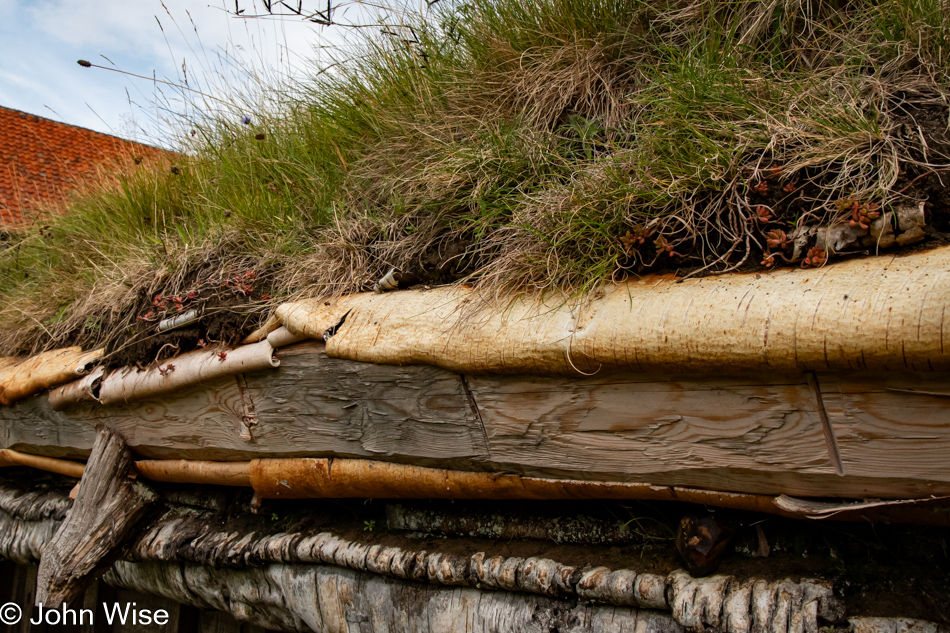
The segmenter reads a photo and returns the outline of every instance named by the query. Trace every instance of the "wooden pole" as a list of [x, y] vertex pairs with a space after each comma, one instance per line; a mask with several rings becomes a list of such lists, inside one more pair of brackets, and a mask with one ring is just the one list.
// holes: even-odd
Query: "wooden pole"
[[9, 466], [27, 466], [75, 478], [81, 478], [85, 469], [85, 465], [72, 461], [27, 454], [9, 449], [0, 449], [0, 467]]

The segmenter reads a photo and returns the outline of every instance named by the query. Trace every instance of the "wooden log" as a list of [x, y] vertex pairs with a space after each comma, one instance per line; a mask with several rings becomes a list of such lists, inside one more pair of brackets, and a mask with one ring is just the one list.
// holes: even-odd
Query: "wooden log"
[[84, 352], [78, 346], [45, 352], [25, 359], [15, 359], [14, 363], [7, 360], [0, 368], [0, 405], [9, 405], [16, 401], [30, 396], [56, 385], [73, 380], [87, 372], [102, 356], [103, 349]]
[[540, 632], [560, 628], [577, 632], [618, 633], [628, 631], [650, 631], [654, 633], [680, 633], [684, 630], [667, 615], [658, 612], [592, 604], [567, 604], [544, 596], [503, 592], [487, 592], [468, 587], [441, 587], [403, 581], [343, 569], [313, 565], [278, 565], [242, 570], [215, 570], [213, 574], [198, 566], [118, 562], [106, 577], [106, 581], [117, 586], [172, 598], [203, 608], [212, 608], [232, 614], [236, 618], [271, 630], [301, 632], [322, 631], [333, 633], [386, 631], [392, 633], [451, 633]]
[[8, 449], [0, 449], [0, 467], [19, 466], [27, 466], [75, 478], [81, 478], [85, 468], [85, 464], [59, 459], [27, 454]]
[[737, 273], [683, 280], [671, 275], [653, 275], [608, 286], [581, 299], [559, 294], [524, 294], [501, 300], [471, 287], [447, 287], [382, 294], [362, 293], [333, 300], [311, 299], [281, 306], [275, 311], [287, 329], [314, 337], [342, 322], [326, 346], [331, 356], [380, 363], [427, 363], [464, 373], [536, 373], [577, 375], [611, 369], [667, 372], [671, 369], [705, 371], [749, 369], [773, 372], [878, 370], [945, 371], [950, 369], [950, 349], [944, 346], [943, 333], [950, 325], [945, 308], [950, 298], [950, 248], [943, 247], [906, 256], [854, 259], [819, 270], [782, 269], [755, 276]]
[[97, 439], [79, 487], [76, 500], [62, 525], [45, 549], [41, 559], [37, 585], [36, 603], [53, 607], [72, 602], [106, 567], [117, 554], [116, 549], [156, 498], [155, 494], [143, 483], [130, 481], [128, 475], [132, 458], [121, 437], [104, 426], [97, 430]]
[[[94, 439], [94, 426], [103, 422], [127, 437], [128, 444], [141, 458], [234, 461], [271, 457], [360, 457], [451, 469], [610, 482], [628, 482], [773, 495], [779, 493], [802, 497], [919, 498], [950, 493], [950, 471], [941, 457], [950, 446], [950, 425], [941, 424], [947, 399], [931, 393], [950, 393], [950, 373], [884, 374], [860, 394], [835, 392], [840, 381], [866, 382], [866, 374], [818, 375], [820, 403], [804, 374], [744, 376], [608, 374], [582, 379], [531, 377], [465, 377], [427, 366], [382, 366], [328, 358], [319, 344], [307, 342], [278, 350], [281, 368], [226, 378], [164, 397], [113, 407], [82, 405], [58, 413], [41, 397], [0, 408], [0, 445], [39, 455], [74, 458], [87, 455]], [[828, 429], [822, 421], [822, 408], [827, 409]], [[834, 450], [825, 432], [835, 435]]]
[[141, 476], [149, 480], [173, 483], [184, 483], [204, 485], [244, 486], [250, 488], [249, 462], [220, 462], [177, 460], [143, 460], [135, 463], [135, 468]]

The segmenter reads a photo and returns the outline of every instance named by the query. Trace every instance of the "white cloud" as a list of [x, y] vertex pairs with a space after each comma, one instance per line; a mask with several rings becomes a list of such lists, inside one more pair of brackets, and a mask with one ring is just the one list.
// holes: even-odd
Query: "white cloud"
[[[0, 104], [110, 133], [131, 136], [130, 117], [153, 134], [161, 134], [167, 113], [156, 105], [155, 95], [175, 95], [174, 89], [100, 69], [83, 69], [75, 63], [80, 58], [135, 74], [183, 83], [187, 71], [188, 86], [216, 96], [246, 89], [256, 78], [265, 84], [301, 70], [320, 53], [314, 47], [339, 43], [342, 38], [314, 25], [293, 20], [235, 19], [223, 6], [177, 0], [113, 0], [41, 0], [29, 3], [0, 0]], [[240, 5], [251, 12], [254, 8], [247, 0]], [[172, 108], [182, 108], [180, 101], [171, 100]]]

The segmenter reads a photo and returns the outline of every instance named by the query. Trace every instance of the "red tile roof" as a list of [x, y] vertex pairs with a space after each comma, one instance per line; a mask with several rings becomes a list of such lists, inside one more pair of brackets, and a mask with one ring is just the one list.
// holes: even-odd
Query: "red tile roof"
[[96, 173], [97, 167], [108, 161], [124, 163], [132, 159], [150, 158], [166, 153], [163, 150], [0, 106], [0, 227], [21, 224], [28, 218], [30, 211], [45, 206], [58, 207], [71, 190]]

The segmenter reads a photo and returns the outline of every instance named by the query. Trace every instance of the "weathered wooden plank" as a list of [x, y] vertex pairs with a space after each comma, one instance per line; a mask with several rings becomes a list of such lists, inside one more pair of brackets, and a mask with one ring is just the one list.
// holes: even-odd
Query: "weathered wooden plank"
[[833, 475], [816, 401], [803, 376], [780, 379], [728, 378], [718, 377], [684, 379], [672, 376], [621, 375], [583, 380], [537, 377], [471, 377], [468, 382], [484, 422], [493, 462], [528, 468], [540, 467], [553, 471], [575, 471], [597, 473], [606, 478], [672, 484], [681, 470], [717, 472], [725, 468], [766, 473]]
[[97, 571], [104, 572], [111, 555], [157, 497], [146, 484], [128, 479], [132, 458], [121, 437], [104, 427], [99, 427], [97, 439], [79, 487], [76, 499], [66, 518], [43, 551], [37, 579], [36, 602], [50, 608], [70, 603], [81, 594], [83, 590], [95, 580]]
[[898, 375], [864, 372], [848, 374], [822, 374], [818, 376], [826, 409], [836, 437], [845, 476], [897, 476], [927, 481], [950, 482], [950, 382], [945, 374], [905, 373]]
[[248, 389], [254, 400], [258, 424], [255, 428], [256, 441], [263, 443], [278, 435], [297, 447], [319, 438], [324, 444], [323, 451], [356, 456], [381, 455], [442, 459], [487, 457], [487, 446], [459, 375], [429, 366], [384, 366], [327, 358], [321, 348], [311, 343], [279, 351], [282, 364], [278, 372], [267, 372], [248, 380]]
[[[950, 393], [950, 373], [820, 375], [818, 383], [828, 417], [828, 429], [823, 428], [818, 392], [810, 387], [805, 375], [713, 375], [605, 374], [583, 379], [520, 376], [464, 377], [430, 366], [383, 366], [325, 357], [322, 345], [311, 342], [280, 349], [281, 368], [201, 385], [164, 399], [114, 407], [84, 405], [57, 413], [40, 397], [0, 409], [0, 446], [53, 456], [76, 457], [89, 453], [97, 422], [121, 432], [138, 456], [159, 459], [244, 460], [259, 457], [368, 457], [418, 465], [607, 481], [628, 481], [732, 491], [803, 496], [900, 497], [950, 493], [950, 468], [941, 458], [950, 446], [950, 432], [941, 421], [950, 399], [937, 394]], [[846, 476], [838, 476], [836, 453]]]
[[[572, 477], [581, 473], [600, 480], [644, 481], [664, 485], [685, 485], [722, 490], [814, 496], [885, 497], [918, 496], [949, 492], [950, 464], [937, 456], [949, 454], [949, 428], [936, 429], [950, 399], [886, 391], [889, 386], [904, 384], [885, 374], [860, 400], [854, 393], [849, 398], [853, 421], [859, 419], [865, 435], [877, 436], [876, 452], [886, 453], [891, 445], [900, 450], [884, 461], [850, 441], [841, 449], [847, 477], [836, 475], [835, 449], [823, 431], [818, 399], [804, 376], [671, 376], [636, 374], [616, 374], [582, 380], [548, 377], [470, 377], [468, 381], [486, 430], [492, 463], [522, 473]], [[916, 459], [914, 452], [926, 438], [938, 439], [918, 466], [898, 468], [899, 461]], [[926, 383], [933, 389], [950, 392], [950, 375], [930, 374]], [[925, 411], [932, 421], [927, 428], [909, 421]], [[859, 384], [866, 379], [858, 374], [846, 380]], [[884, 406], [901, 397], [901, 408]], [[889, 461], [894, 466], [883, 471], [880, 465]]]
[[[412, 459], [445, 460], [477, 458], [487, 455], [484, 438], [459, 376], [433, 367], [386, 367], [327, 358], [318, 344], [308, 343], [280, 350], [281, 368], [205, 383], [169, 397], [120, 406], [81, 405], [66, 411], [54, 412], [42, 396], [0, 409], [0, 445], [29, 452], [64, 457], [82, 457], [93, 446], [95, 424], [104, 423], [127, 438], [128, 446], [142, 457], [238, 460], [264, 456], [283, 457], [337, 455], [360, 457], [387, 455]], [[246, 424], [250, 414], [254, 423]]]

